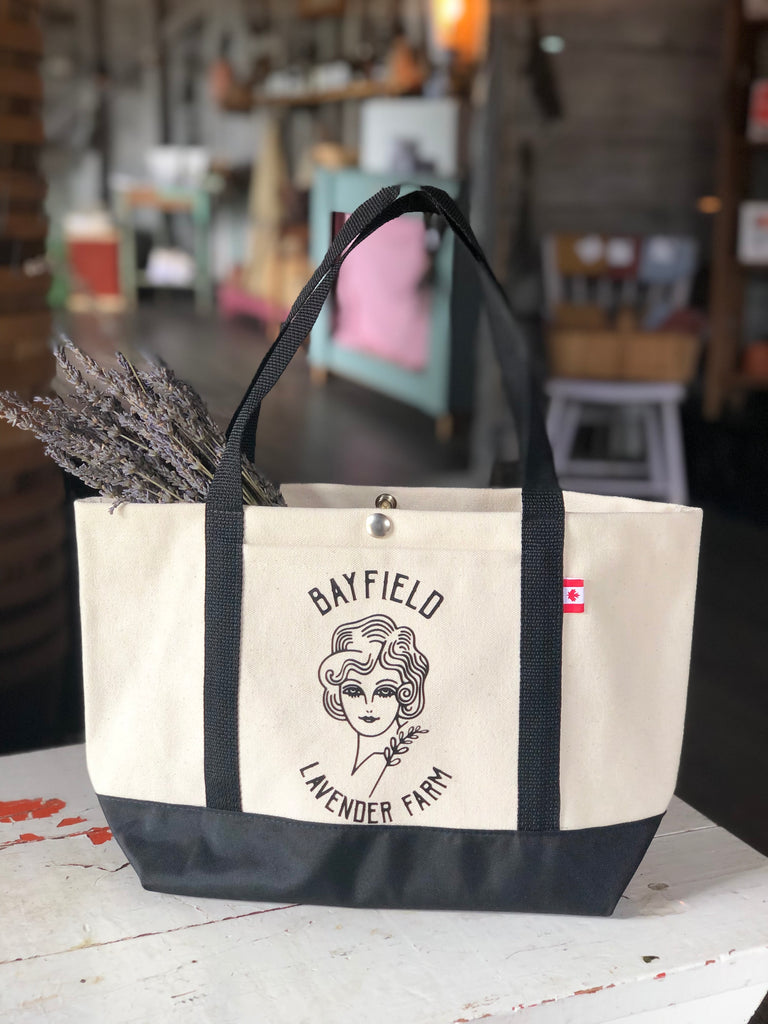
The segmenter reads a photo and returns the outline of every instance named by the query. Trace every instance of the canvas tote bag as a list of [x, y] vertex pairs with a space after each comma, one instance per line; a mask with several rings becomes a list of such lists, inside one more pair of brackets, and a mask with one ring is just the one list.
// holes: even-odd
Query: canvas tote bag
[[[446, 193], [426, 186], [402, 195], [397, 187], [381, 190], [351, 215], [295, 304], [232, 420], [226, 449], [205, 504], [123, 504], [110, 515], [108, 499], [76, 502], [89, 772], [110, 826], [145, 888], [178, 894], [365, 907], [442, 908], [610, 914], [636, 868], [673, 793], [682, 738], [701, 516], [698, 509], [615, 497], [560, 492], [525, 344], [468, 223]], [[414, 210], [442, 215], [475, 259], [507, 395], [517, 418], [523, 485], [521, 491], [315, 485], [285, 485], [286, 508], [241, 505], [240, 453], [252, 452], [259, 407], [316, 319], [346, 254], [385, 221]]]

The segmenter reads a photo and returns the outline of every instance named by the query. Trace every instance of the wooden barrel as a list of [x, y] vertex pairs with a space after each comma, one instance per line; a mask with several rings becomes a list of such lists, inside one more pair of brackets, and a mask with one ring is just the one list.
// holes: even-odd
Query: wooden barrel
[[[71, 617], [68, 528], [62, 474], [31, 435], [0, 421], [0, 700], [4, 709], [0, 721], [0, 751], [48, 743], [61, 737], [57, 728], [64, 690]], [[46, 185], [39, 172], [40, 147], [43, 141], [39, 63], [42, 50], [38, 3], [28, 0], [0, 0], [0, 387], [29, 397], [47, 392], [56, 367], [50, 350], [51, 318], [45, 301], [51, 278], [40, 270], [45, 250], [47, 224], [44, 209]]]

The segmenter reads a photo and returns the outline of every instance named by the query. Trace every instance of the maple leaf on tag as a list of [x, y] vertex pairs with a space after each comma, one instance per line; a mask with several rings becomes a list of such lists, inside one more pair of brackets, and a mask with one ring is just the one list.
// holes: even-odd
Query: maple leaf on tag
[[579, 594], [575, 589], [568, 590], [567, 596], [570, 601], [573, 602], [577, 601]]

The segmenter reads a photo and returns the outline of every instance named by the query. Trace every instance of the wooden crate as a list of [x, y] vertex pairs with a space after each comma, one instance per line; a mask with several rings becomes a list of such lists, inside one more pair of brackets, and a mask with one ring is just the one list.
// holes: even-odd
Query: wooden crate
[[549, 367], [552, 376], [605, 380], [688, 381], [695, 375], [700, 347], [698, 336], [689, 333], [666, 331], [653, 332], [608, 330], [583, 330], [563, 328], [553, 328], [548, 335]]

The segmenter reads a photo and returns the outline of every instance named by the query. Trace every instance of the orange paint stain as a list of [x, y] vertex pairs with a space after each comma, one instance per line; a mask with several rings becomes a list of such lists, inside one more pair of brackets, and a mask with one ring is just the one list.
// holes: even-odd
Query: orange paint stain
[[654, 979], [664, 979], [666, 976], [666, 972], [660, 972], [654, 976]]
[[71, 818], [64, 818], [59, 822], [57, 827], [68, 827], [76, 824], [85, 822], [87, 819], [80, 817], [73, 817]]
[[18, 839], [5, 842], [0, 844], [0, 849], [32, 842], [43, 841], [45, 837], [32, 833], [26, 833], [20, 835]]
[[18, 839], [0, 843], [0, 850], [25, 843], [49, 840], [57, 840], [85, 836], [96, 846], [101, 845], [111, 840], [113, 836], [110, 828], [106, 826], [96, 826], [84, 831], [44, 837], [33, 833], [21, 834]]
[[113, 835], [109, 827], [103, 826], [105, 827], [93, 827], [82, 834], [88, 836], [93, 845], [101, 845], [107, 842], [113, 838]]
[[43, 798], [33, 798], [31, 799], [22, 799], [11, 801], [0, 801], [0, 823], [9, 823], [32, 819], [39, 819], [53, 816], [66, 806], [65, 802], [57, 798], [52, 798], [44, 801]]
[[611, 989], [615, 987], [615, 983], [611, 983], [607, 985], [599, 985], [594, 987], [576, 991], [573, 995], [589, 994], [593, 994], [603, 990]]

